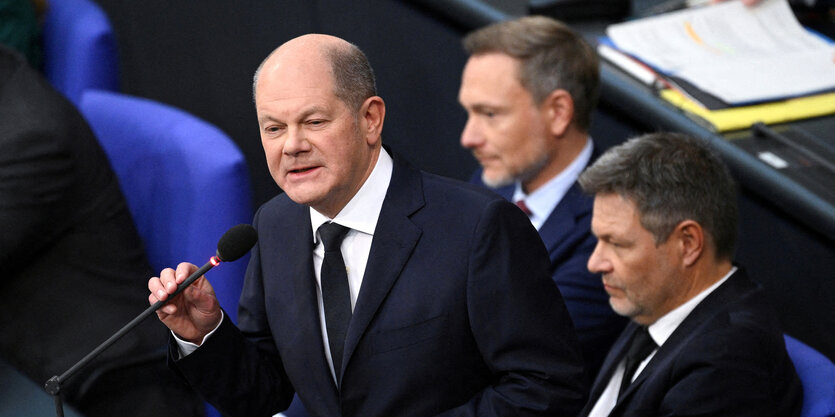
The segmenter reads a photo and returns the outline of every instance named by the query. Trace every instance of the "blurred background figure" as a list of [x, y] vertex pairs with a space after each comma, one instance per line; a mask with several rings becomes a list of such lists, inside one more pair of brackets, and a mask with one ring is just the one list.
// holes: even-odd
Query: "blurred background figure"
[[[40, 65], [37, 8], [29, 1], [4, 0], [0, 4], [0, 148], [0, 255], [0, 293], [6, 301], [6, 312], [0, 319], [0, 359], [41, 386], [49, 377], [65, 371], [142, 310], [147, 279], [153, 274], [116, 178], [98, 142], [79, 112], [29, 64]], [[201, 416], [205, 408], [188, 387], [167, 372], [163, 353], [165, 330], [148, 320], [105, 352], [89, 366], [68, 380], [63, 387], [64, 399], [86, 416]], [[8, 41], [17, 51], [4, 46]]]
[[611, 344], [627, 322], [611, 310], [599, 274], [588, 272], [586, 264], [596, 242], [590, 231], [592, 199], [581, 191], [576, 181], [581, 171], [600, 154], [588, 133], [599, 90], [598, 58], [594, 50], [577, 34], [563, 23], [547, 17], [535, 16], [500, 22], [475, 31], [465, 37], [463, 43], [470, 56], [464, 68], [458, 100], [469, 115], [461, 137], [461, 145], [471, 151], [482, 167], [473, 177], [472, 182], [490, 187], [505, 198], [522, 206], [547, 248], [551, 262], [551, 276], [561, 291], [581, 344], [589, 378], [593, 378]]

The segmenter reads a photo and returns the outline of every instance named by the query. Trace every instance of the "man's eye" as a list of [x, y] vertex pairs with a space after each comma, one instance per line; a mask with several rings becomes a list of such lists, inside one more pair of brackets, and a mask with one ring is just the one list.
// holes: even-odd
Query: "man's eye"
[[603, 242], [610, 246], [614, 248], [620, 248], [624, 246], [619, 242], [615, 241], [611, 239], [603, 239]]

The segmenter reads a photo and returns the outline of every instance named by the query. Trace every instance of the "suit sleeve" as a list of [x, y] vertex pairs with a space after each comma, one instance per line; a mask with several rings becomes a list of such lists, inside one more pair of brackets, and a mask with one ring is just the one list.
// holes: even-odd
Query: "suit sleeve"
[[493, 374], [494, 383], [477, 394], [466, 404], [442, 414], [446, 416], [505, 416], [576, 415], [582, 406], [587, 394], [581, 356], [571, 322], [558, 290], [550, 277], [548, 258], [540, 238], [527, 219], [517, 208], [503, 200], [497, 200], [487, 206], [472, 236], [467, 289], [467, 302], [472, 331], [483, 359]]
[[233, 417], [270, 416], [286, 409], [292, 401], [294, 390], [290, 383], [272, 338], [266, 318], [261, 278], [259, 245], [257, 243], [252, 252], [242, 295], [242, 308], [239, 312], [240, 329], [234, 325], [226, 313], [220, 327], [202, 346], [181, 360], [174, 361], [176, 345], [172, 343], [169, 349], [169, 364], [215, 407], [227, 416]]

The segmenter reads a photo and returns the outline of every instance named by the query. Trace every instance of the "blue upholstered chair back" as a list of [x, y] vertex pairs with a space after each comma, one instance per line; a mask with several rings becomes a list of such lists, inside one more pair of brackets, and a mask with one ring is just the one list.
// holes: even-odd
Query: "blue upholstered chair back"
[[[157, 102], [117, 93], [91, 90], [83, 95], [80, 107], [106, 152], [117, 175], [152, 265], [156, 271], [186, 261], [202, 266], [215, 254], [218, 240], [228, 228], [241, 223], [250, 223], [252, 219], [251, 191], [248, 173], [243, 155], [229, 137], [216, 127], [185, 112]], [[207, 276], [215, 289], [221, 305], [235, 321], [248, 255], [240, 260], [221, 265], [208, 272]]]
[[98, 5], [91, 0], [49, 0], [43, 24], [44, 72], [46, 77], [57, 90], [61, 92], [78, 106], [81, 96], [86, 89], [95, 89], [118, 91], [120, 86], [118, 49], [111, 25], [106, 15]]
[[809, 346], [790, 336], [784, 335], [786, 347], [802, 383], [804, 396], [801, 417], [828, 417], [835, 416], [835, 364], [826, 357]]

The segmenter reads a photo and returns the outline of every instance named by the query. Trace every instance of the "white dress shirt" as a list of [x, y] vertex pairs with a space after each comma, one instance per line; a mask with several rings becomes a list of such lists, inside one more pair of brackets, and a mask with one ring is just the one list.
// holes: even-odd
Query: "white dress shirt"
[[[342, 241], [341, 248], [349, 283], [352, 310], [356, 304], [369, 254], [374, 233], [382, 206], [393, 173], [393, 161], [385, 149], [381, 149], [377, 162], [369, 177], [355, 195], [332, 220], [310, 207], [310, 214], [314, 243], [313, 260], [322, 337], [327, 361], [334, 379], [335, 375], [328, 340], [321, 286], [321, 268], [324, 256], [324, 247], [318, 235], [318, 229], [321, 224], [331, 221], [351, 229]], [[199, 345], [183, 340], [174, 335], [182, 358], [197, 349]], [[217, 329], [217, 327], [203, 339], [204, 343]]]
[[[696, 307], [711, 293], [722, 284], [738, 269], [734, 266], [724, 277], [689, 300], [660, 318], [648, 327], [648, 332], [658, 347], [662, 346], [677, 328]], [[595, 404], [588, 417], [607, 417], [616, 404], [619, 390], [625, 367], [623, 358], [613, 373], [607, 386]], [[631, 380], [634, 381], [654, 356], [658, 348], [657, 348], [640, 363]]]
[[390, 182], [394, 164], [389, 154], [383, 148], [376, 164], [369, 177], [356, 194], [332, 220], [310, 207], [310, 215], [315, 247], [313, 257], [321, 331], [326, 357], [333, 377], [336, 378], [333, 367], [326, 326], [321, 285], [321, 269], [324, 257], [324, 247], [317, 231], [322, 224], [331, 221], [351, 229], [346, 235], [341, 244], [341, 250], [346, 268], [349, 284], [352, 312], [358, 297], [370, 251], [374, 233], [385, 196]]
[[525, 194], [519, 181], [517, 181], [512, 201], [524, 200], [526, 205], [531, 212], [530, 219], [535, 228], [539, 230], [548, 217], [580, 175], [591, 159], [593, 144], [590, 136], [585, 146], [578, 155], [563, 171], [530, 194]]

